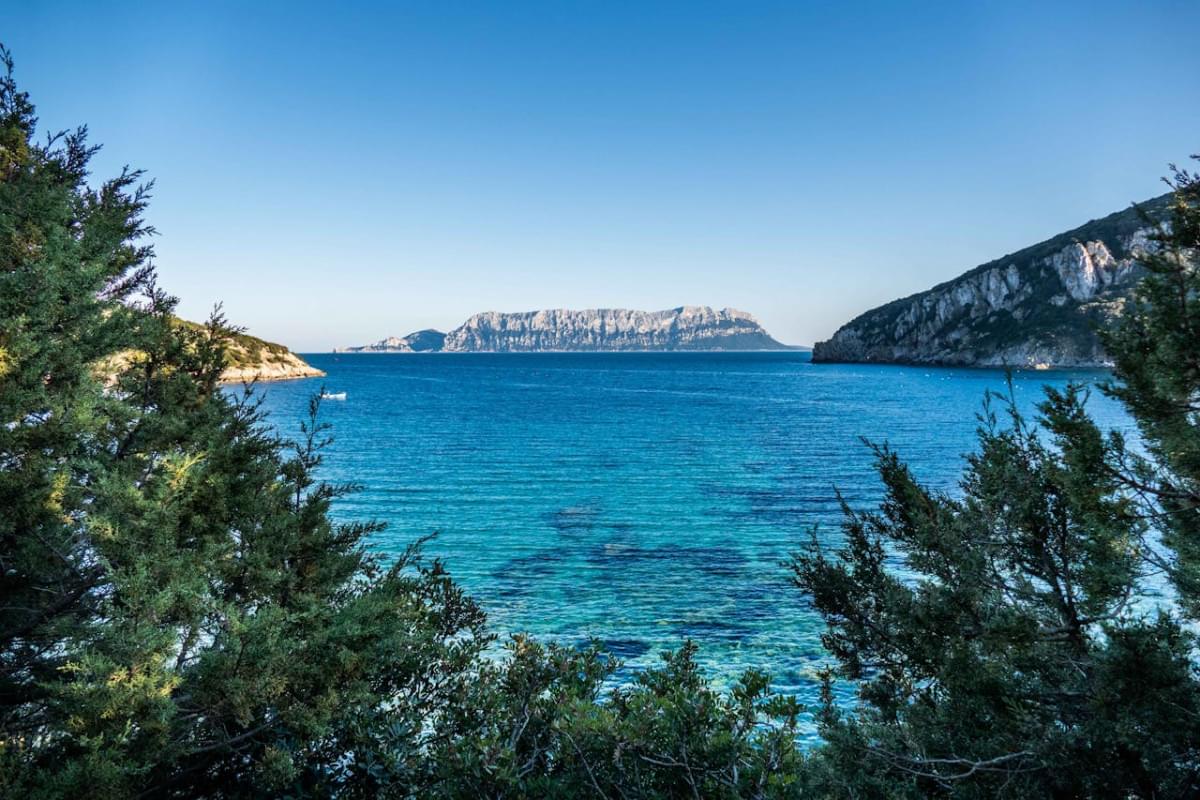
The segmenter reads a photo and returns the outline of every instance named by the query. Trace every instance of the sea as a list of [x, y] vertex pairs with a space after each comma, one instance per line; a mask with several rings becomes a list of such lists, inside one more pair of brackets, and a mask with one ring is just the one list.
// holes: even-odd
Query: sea
[[[388, 525], [368, 546], [390, 559], [418, 539], [434, 534], [424, 547], [481, 603], [501, 641], [515, 631], [573, 646], [596, 640], [625, 664], [621, 674], [629, 678], [690, 638], [699, 646], [699, 662], [718, 686], [728, 686], [748, 667], [768, 671], [777, 690], [815, 701], [818, 670], [829, 661], [819, 638], [825, 626], [784, 566], [790, 555], [814, 545], [836, 548], [842, 534], [839, 494], [852, 509], [873, 509], [882, 496], [868, 441], [892, 445], [928, 487], [954, 495], [989, 392], [1011, 397], [1032, 418], [1046, 385], [1095, 384], [1109, 376], [1101, 371], [1016, 371], [1009, 389], [1004, 370], [909, 366], [813, 364], [807, 352], [733, 353], [305, 354], [327, 377], [261, 385], [271, 422], [284, 434], [297, 434], [309, 400], [323, 389], [346, 397], [321, 403], [321, 418], [334, 426], [321, 477], [358, 483], [363, 489], [335, 506], [339, 519], [380, 519]], [[1131, 424], [1117, 403], [1094, 391], [1087, 405], [1103, 427], [1128, 430]]]

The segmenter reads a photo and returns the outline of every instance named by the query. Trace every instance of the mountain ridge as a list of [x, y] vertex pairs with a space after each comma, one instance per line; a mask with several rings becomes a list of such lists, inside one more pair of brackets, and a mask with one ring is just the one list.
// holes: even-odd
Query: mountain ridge
[[[1135, 254], [1151, 245], [1152, 228], [1134, 207], [1109, 214], [1002, 257], [977, 266], [948, 281], [866, 311], [839, 328], [830, 339], [815, 344], [813, 360], [817, 363], [907, 363], [973, 366], [1105, 366], [1109, 363], [1096, 334], [1097, 328], [1120, 311], [1142, 273]], [[1151, 215], [1164, 210], [1169, 194], [1141, 203], [1140, 208]]]
[[341, 349], [335, 352], [419, 352], [410, 345], [413, 336], [435, 334], [443, 336], [440, 348], [427, 347], [423, 352], [589, 352], [783, 350], [804, 349], [785, 345], [771, 337], [752, 314], [732, 308], [714, 309], [708, 306], [679, 306], [661, 311], [647, 311], [613, 308], [581, 309], [548, 309], [519, 312], [483, 312], [472, 315], [461, 325], [444, 335], [430, 329], [401, 337], [389, 337], [375, 344]]

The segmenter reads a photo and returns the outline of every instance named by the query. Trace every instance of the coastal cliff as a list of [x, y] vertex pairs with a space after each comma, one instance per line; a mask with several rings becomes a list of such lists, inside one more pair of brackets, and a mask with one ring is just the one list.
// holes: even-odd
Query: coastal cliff
[[226, 353], [227, 366], [221, 377], [222, 383], [240, 383], [256, 381], [260, 382], [319, 377], [326, 375], [323, 371], [315, 368], [284, 346], [244, 334], [237, 334]]
[[[745, 312], [727, 308], [718, 310], [705, 306], [684, 306], [673, 309], [653, 312], [622, 309], [567, 310], [559, 309], [513, 313], [487, 312], [473, 315], [464, 324], [444, 335], [425, 330], [405, 337], [390, 337], [376, 344], [346, 349], [341, 352], [419, 352], [413, 345], [414, 337], [422, 337], [425, 351], [464, 352], [639, 351], [794, 350], [771, 337], [753, 316]], [[439, 347], [434, 347], [435, 335], [444, 336]]]
[[[976, 366], [1107, 366], [1109, 361], [1095, 331], [1114, 315], [1119, 314], [1142, 272], [1137, 254], [1149, 246], [1150, 228], [1133, 208], [1104, 217], [977, 268], [931, 289], [868, 311], [837, 330], [829, 340], [815, 344], [813, 362], [913, 363]], [[1151, 215], [1165, 207], [1164, 196], [1142, 205]]]
[[785, 349], [784, 345], [772, 338], [751, 314], [733, 309], [715, 310], [706, 306], [685, 306], [669, 310], [651, 312], [621, 309], [573, 310], [558, 309], [519, 313], [488, 312], [474, 315], [461, 326], [447, 334], [444, 349], [450, 351], [527, 352], [549, 351], [721, 350], [758, 350]]
[[[313, 367], [283, 345], [258, 338], [245, 333], [234, 333], [227, 347], [225, 357], [227, 365], [221, 376], [221, 382], [225, 384], [287, 380], [325, 376], [324, 372]], [[198, 330], [204, 326], [186, 320], [176, 319], [179, 325]]]

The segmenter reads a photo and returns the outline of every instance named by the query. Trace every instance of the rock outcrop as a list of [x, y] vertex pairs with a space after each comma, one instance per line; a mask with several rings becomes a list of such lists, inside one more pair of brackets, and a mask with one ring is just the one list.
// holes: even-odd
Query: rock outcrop
[[335, 350], [337, 352], [399, 353], [434, 352], [442, 350], [446, 334], [433, 329], [426, 329], [400, 337], [391, 336], [372, 344]]
[[474, 315], [461, 326], [447, 334], [444, 349], [448, 351], [527, 352], [538, 351], [730, 350], [760, 350], [787, 349], [784, 345], [772, 338], [750, 314], [732, 309], [715, 310], [706, 306], [685, 306], [669, 310], [652, 312], [620, 309], [572, 310], [561, 309], [516, 313], [488, 312]]
[[227, 366], [221, 377], [222, 383], [241, 383], [285, 380], [325, 376], [324, 372], [313, 367], [283, 345], [267, 341], [242, 333], [234, 336], [226, 352]]
[[327, 373], [313, 367], [294, 353], [285, 349], [282, 353], [271, 351], [261, 351], [261, 358], [235, 365], [231, 364], [222, 372], [221, 383], [238, 383], [259, 382], [321, 377]]
[[[439, 349], [445, 352], [646, 351], [777, 350], [793, 349], [770, 336], [751, 314], [733, 309], [715, 310], [706, 306], [685, 306], [654, 312], [620, 309], [571, 310], [561, 309], [513, 313], [487, 312], [473, 315], [462, 325], [446, 334]], [[407, 337], [386, 339], [374, 345], [348, 349], [341, 352], [415, 352], [409, 341], [418, 333]]]
[[[981, 366], [1105, 366], [1109, 363], [1096, 332], [1109, 318], [1119, 313], [1142, 272], [1136, 258], [1149, 246], [1150, 228], [1132, 208], [1103, 218], [972, 270], [958, 278], [925, 291], [866, 312], [814, 346], [814, 362], [912, 363]], [[1142, 205], [1151, 214], [1165, 206], [1165, 196]]]
[[[226, 365], [219, 382], [226, 384], [286, 380], [319, 377], [327, 373], [313, 367], [283, 345], [266, 341], [244, 333], [234, 333], [226, 349], [225, 356]], [[145, 354], [136, 350], [126, 350], [115, 354], [95, 364], [96, 374], [108, 383], [114, 380], [117, 373], [145, 358]], [[176, 324], [189, 329], [199, 331], [203, 326], [183, 319], [173, 318]]]

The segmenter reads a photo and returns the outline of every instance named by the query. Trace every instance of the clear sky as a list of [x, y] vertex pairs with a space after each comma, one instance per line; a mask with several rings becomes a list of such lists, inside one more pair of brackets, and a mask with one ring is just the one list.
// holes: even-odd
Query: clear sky
[[220, 299], [232, 320], [303, 352], [366, 342], [427, 327], [449, 329], [475, 311], [573, 307], [666, 308], [684, 304], [731, 306], [752, 312], [782, 341], [810, 344], [869, 307], [948, 279], [973, 266], [1163, 191], [1158, 175], [1200, 148], [1200, 2], [709, 3], [593, 2], [162, 3], [9, 1], [0, 18], [0, 38], [15, 54], [19, 82], [34, 96], [45, 130], [87, 123], [103, 151], [95, 164], [98, 178], [128, 162], [157, 180], [151, 211], [162, 283], [183, 298], [182, 313], [199, 319]]

